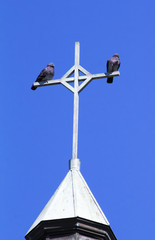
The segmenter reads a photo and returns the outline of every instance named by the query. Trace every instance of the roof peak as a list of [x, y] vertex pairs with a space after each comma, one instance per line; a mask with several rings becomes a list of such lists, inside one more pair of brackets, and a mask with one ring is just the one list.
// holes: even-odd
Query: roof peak
[[41, 221], [61, 219], [68, 218], [79, 217], [83, 218], [107, 225], [109, 225], [109, 223], [105, 216], [94, 197], [82, 175], [78, 169], [80, 165], [79, 159], [75, 161], [70, 160], [70, 169], [66, 176], [54, 194], [44, 208], [38, 217], [29, 230], [27, 234], [38, 225]]

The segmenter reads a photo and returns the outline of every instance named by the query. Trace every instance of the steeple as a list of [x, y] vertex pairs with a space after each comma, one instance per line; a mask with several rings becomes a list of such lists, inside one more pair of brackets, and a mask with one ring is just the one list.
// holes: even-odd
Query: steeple
[[[48, 240], [52, 239], [59, 240], [63, 238], [64, 240], [71, 239], [71, 240], [76, 239], [81, 240], [90, 239], [117, 240], [111, 229], [108, 221], [98, 204], [90, 190], [80, 171], [80, 161], [77, 157], [78, 135], [78, 118], [79, 98], [79, 94], [88, 84], [93, 79], [114, 77], [115, 76], [119, 76], [119, 72], [95, 74], [92, 74], [79, 65], [79, 45], [78, 41], [75, 45], [75, 64], [61, 79], [55, 80], [51, 80], [44, 82], [36, 82], [32, 85], [36, 88], [42, 86], [57, 84], [62, 84], [72, 92], [74, 93], [74, 106], [73, 129], [73, 153], [72, 158], [69, 162], [69, 171], [64, 179], [56, 191], [33, 224], [25, 236], [26, 240]], [[79, 76], [79, 71], [81, 71], [85, 76]], [[74, 88], [68, 83], [70, 82], [74, 82]], [[83, 83], [79, 86], [78, 82], [83, 80]], [[69, 77], [74, 73], [74, 77]]]
[[[71, 232], [67, 234], [67, 239], [71, 238], [75, 239], [77, 238], [77, 234], [83, 236], [88, 236], [92, 234], [97, 236], [99, 234], [102, 239], [109, 239], [113, 240], [116, 239], [111, 229], [108, 221], [94, 197], [82, 175], [80, 171], [80, 159], [70, 160], [70, 169], [66, 176], [56, 191], [42, 211], [27, 233], [26, 238], [28, 240], [34, 240], [49, 239], [53, 238], [66, 236], [66, 232], [69, 227]], [[81, 228], [82, 225], [85, 230], [85, 234]], [[57, 232], [57, 227], [61, 228]], [[91, 231], [88, 233], [87, 231]]]

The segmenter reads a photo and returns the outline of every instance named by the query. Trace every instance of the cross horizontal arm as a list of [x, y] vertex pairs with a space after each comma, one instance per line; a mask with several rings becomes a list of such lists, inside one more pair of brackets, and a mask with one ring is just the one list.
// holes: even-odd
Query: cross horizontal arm
[[[63, 76], [61, 79], [51, 80], [39, 82], [35, 82], [34, 81], [33, 86], [37, 87], [41, 87], [45, 86], [54, 85], [60, 84], [65, 81], [68, 82], [74, 82], [74, 77], [63, 78]], [[86, 79], [88, 77], [86, 76], [79, 76], [79, 81], [82, 81]]]
[[98, 79], [111, 77], [118, 76], [121, 74], [117, 71], [116, 71], [112, 73], [105, 73], [95, 74], [91, 74], [87, 75], [87, 79], [79, 86], [78, 91], [79, 93], [93, 80]]
[[[52, 85], [62, 84], [65, 81], [69, 83], [70, 82], [74, 82], [74, 77], [71, 77], [65, 78], [64, 75], [61, 79], [51, 80], [39, 82], [34, 82], [33, 85], [35, 87], [40, 87]], [[91, 78], [91, 80], [104, 78], [111, 77], [120, 76], [120, 75], [119, 71], [116, 71], [112, 73], [107, 73], [93, 74], [89, 74], [86, 76], [87, 75], [81, 76], [79, 76], [78, 80], [81, 81], [85, 80], [85, 79], [89, 78], [89, 83]], [[83, 88], [79, 90], [81, 91], [84, 87], [83, 85]]]
[[120, 72], [118, 71], [114, 71], [116, 72], [108, 73], [104, 73], [96, 74], [92, 74], [92, 79], [96, 79], [107, 78], [111, 77], [120, 76]]

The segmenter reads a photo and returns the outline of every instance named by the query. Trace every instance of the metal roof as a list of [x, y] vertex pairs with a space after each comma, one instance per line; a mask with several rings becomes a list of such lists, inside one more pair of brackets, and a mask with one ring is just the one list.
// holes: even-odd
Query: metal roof
[[80, 164], [79, 159], [74, 159], [71, 163], [70, 169], [66, 176], [56, 191], [42, 211], [38, 217], [29, 230], [28, 233], [40, 223], [41, 221], [59, 219], [76, 217], [80, 217], [107, 225], [109, 225], [109, 223], [105, 216], [94, 197], [89, 188], [87, 184], [79, 170], [79, 166]]

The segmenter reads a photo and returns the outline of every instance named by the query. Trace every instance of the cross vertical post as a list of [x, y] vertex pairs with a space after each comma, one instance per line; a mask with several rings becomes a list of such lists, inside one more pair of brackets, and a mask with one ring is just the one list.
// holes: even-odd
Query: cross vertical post
[[[81, 66], [80, 65], [80, 44], [79, 42], [75, 42], [75, 62], [74, 66], [69, 69], [60, 79], [44, 81], [36, 82], [32, 83], [35, 88], [40, 87], [52, 85], [62, 84], [64, 86], [73, 93], [74, 93], [74, 100], [73, 121], [73, 137], [72, 154], [72, 158], [69, 163], [70, 169], [76, 169], [80, 170], [80, 161], [77, 157], [78, 147], [78, 130], [79, 100], [79, 94], [92, 80], [120, 76], [120, 75], [119, 71], [115, 71], [110, 73], [106, 73], [92, 74], [85, 69]], [[72, 83], [70, 82], [74, 82], [74, 87], [73, 87], [68, 83]], [[83, 76], [79, 76], [79, 71], [83, 73]], [[79, 81], [83, 81], [81, 85], [79, 85]], [[74, 77], [70, 76], [74, 73]]]
[[73, 144], [72, 155], [72, 159], [77, 159], [78, 140], [78, 123], [79, 107], [79, 96], [78, 89], [79, 85], [78, 81], [79, 75], [79, 64], [80, 50], [80, 46], [79, 42], [76, 42], [75, 45], [75, 69], [74, 78], [75, 76], [74, 85], [74, 104], [73, 127]]

